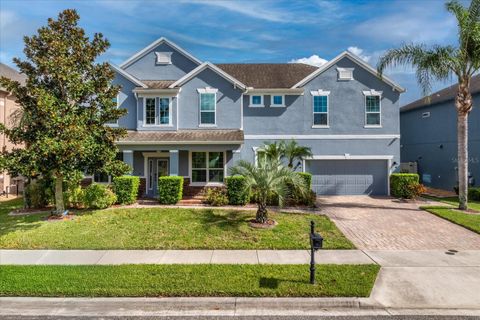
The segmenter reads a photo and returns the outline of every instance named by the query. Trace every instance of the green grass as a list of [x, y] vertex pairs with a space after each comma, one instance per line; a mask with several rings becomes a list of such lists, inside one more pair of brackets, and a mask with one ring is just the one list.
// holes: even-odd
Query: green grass
[[[459, 203], [458, 201], [458, 197], [450, 197], [440, 198], [431, 196], [423, 195], [421, 197], [425, 198], [440, 202], [451, 205], [455, 207], [458, 207]], [[468, 207], [473, 210], [480, 211], [480, 203], [479, 201], [475, 201], [469, 200], [468, 203]]]
[[454, 209], [442, 207], [423, 207], [422, 209], [454, 223], [464, 227], [470, 230], [480, 234], [480, 214], [474, 214], [464, 213]]
[[305, 249], [309, 248], [309, 236], [310, 220], [315, 220], [317, 229], [325, 239], [324, 244], [325, 249], [353, 249], [353, 245], [326, 216], [307, 214], [275, 213], [270, 216], [279, 223], [274, 229], [267, 230], [250, 228], [246, 221], [254, 217], [254, 211], [244, 212], [232, 210], [184, 209], [170, 208], [121, 209], [100, 210], [80, 213], [74, 220], [50, 222], [44, 220], [46, 214], [17, 217], [8, 216], [8, 212], [22, 204], [21, 200], [14, 200], [0, 203], [0, 248], [17, 249]]
[[309, 285], [309, 265], [121, 265], [119, 266], [0, 266], [0, 296], [35, 296], [56, 297], [61, 296], [80, 297], [109, 297], [114, 296], [125, 297], [196, 296], [287, 297], [345, 297], [349, 296], [362, 297], [369, 296], [379, 269], [378, 265], [317, 265], [317, 285]]

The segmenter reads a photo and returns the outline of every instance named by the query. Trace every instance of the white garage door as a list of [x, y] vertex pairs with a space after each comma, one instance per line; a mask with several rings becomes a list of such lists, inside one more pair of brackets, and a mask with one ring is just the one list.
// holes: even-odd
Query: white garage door
[[312, 188], [315, 193], [319, 195], [388, 195], [388, 183], [387, 160], [310, 160], [306, 162], [306, 171], [312, 174]]

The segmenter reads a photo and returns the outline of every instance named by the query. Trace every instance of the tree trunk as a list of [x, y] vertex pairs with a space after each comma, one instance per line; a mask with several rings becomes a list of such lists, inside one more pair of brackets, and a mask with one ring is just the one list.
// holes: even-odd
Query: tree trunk
[[55, 174], [55, 204], [56, 208], [55, 213], [58, 215], [62, 215], [65, 210], [63, 198], [63, 175], [59, 174]]
[[263, 224], [267, 222], [268, 218], [268, 212], [265, 204], [258, 203], [258, 209], [256, 215], [256, 222], [259, 223]]
[[456, 97], [457, 121], [458, 161], [459, 199], [459, 210], [467, 210], [468, 206], [468, 115], [472, 108], [472, 98], [469, 89], [470, 78], [462, 78], [459, 82], [459, 89]]

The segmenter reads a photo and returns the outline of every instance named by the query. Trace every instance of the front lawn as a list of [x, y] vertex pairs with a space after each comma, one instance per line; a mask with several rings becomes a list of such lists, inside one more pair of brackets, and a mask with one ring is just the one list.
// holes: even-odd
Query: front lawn
[[89, 297], [128, 297], [199, 296], [278, 297], [368, 297], [380, 268], [376, 265], [317, 265], [317, 285], [309, 285], [309, 265], [122, 265], [120, 266], [0, 266], [0, 296]]
[[[458, 208], [459, 203], [458, 201], [458, 197], [448, 197], [442, 198], [430, 196], [422, 195], [423, 198], [429, 199], [440, 202], [448, 204]], [[480, 203], [479, 201], [475, 201], [469, 200], [468, 203], [468, 207], [473, 210], [480, 211]]]
[[480, 214], [464, 213], [455, 209], [448, 208], [444, 207], [423, 207], [423, 209], [429, 212], [454, 223], [464, 227], [470, 230], [480, 234]]
[[270, 216], [279, 223], [274, 229], [268, 230], [251, 229], [245, 222], [254, 217], [255, 212], [251, 211], [163, 208], [128, 209], [116, 209], [89, 211], [79, 214], [74, 220], [50, 222], [44, 220], [47, 214], [11, 217], [7, 215], [11, 210], [22, 205], [22, 199], [0, 203], [0, 248], [17, 249], [305, 249], [309, 248], [309, 236], [310, 220], [315, 220], [317, 229], [325, 239], [324, 244], [325, 249], [353, 249], [353, 245], [326, 216], [307, 214], [277, 213]]

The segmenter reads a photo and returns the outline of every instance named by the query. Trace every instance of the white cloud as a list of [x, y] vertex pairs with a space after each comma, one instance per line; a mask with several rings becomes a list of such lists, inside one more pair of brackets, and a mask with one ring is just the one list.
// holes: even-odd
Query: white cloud
[[327, 60], [322, 58], [315, 54], [311, 56], [307, 58], [307, 57], [297, 59], [293, 59], [288, 62], [290, 63], [302, 63], [312, 65], [319, 67], [323, 65], [329, 61]]
[[354, 46], [349, 46], [347, 50], [355, 55], [359, 57], [363, 60], [368, 63], [370, 61], [371, 57], [372, 56], [364, 54], [364, 50], [358, 47]]

